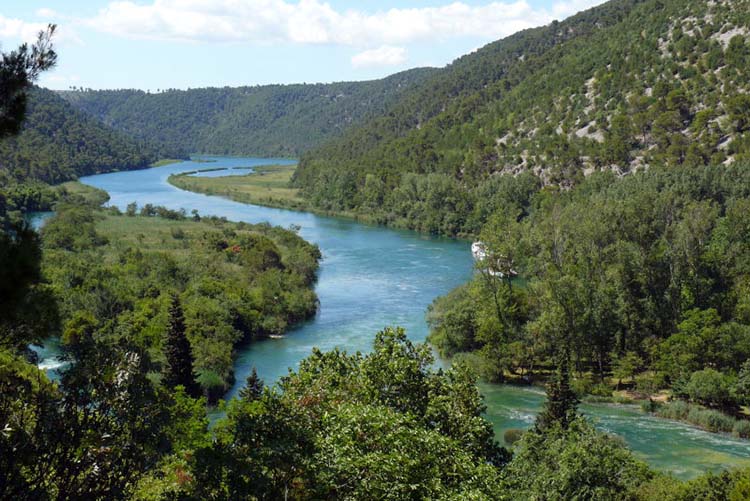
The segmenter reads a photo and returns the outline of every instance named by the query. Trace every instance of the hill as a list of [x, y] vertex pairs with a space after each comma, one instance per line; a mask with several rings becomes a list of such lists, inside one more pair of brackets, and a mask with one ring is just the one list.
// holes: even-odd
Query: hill
[[153, 93], [138, 90], [64, 91], [58, 94], [75, 106], [115, 128], [137, 137], [155, 139], [173, 150], [188, 153], [276, 156], [296, 156], [340, 134], [349, 126], [382, 113], [405, 91], [437, 71], [428, 67], [399, 73], [381, 80], [324, 84], [271, 85], [251, 87], [175, 90]]
[[135, 140], [102, 124], [97, 120], [79, 111], [51, 91], [41, 88], [34, 88], [29, 95], [27, 115], [21, 133], [17, 136], [0, 141], [0, 181], [42, 181], [48, 183], [56, 183], [100, 172], [144, 168], [160, 157], [166, 156], [168, 152], [151, 144]]
[[499, 174], [535, 173], [544, 183], [568, 187], [594, 171], [611, 170], [621, 175], [652, 165], [704, 165], [746, 161], [750, 145], [750, 103], [748, 77], [750, 58], [750, 1], [677, 0], [614, 0], [560, 22], [518, 33], [461, 58], [402, 96], [388, 111], [304, 156], [294, 180], [314, 205], [327, 210], [377, 212], [381, 222], [399, 224], [426, 231], [452, 234], [477, 232], [493, 207]]

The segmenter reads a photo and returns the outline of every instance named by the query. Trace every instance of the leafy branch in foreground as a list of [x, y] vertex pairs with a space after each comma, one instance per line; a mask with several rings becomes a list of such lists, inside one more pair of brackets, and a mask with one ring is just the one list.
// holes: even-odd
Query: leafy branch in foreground
[[24, 44], [9, 53], [3, 53], [0, 63], [0, 139], [12, 135], [18, 134], [26, 113], [27, 93], [34, 81], [39, 77], [41, 73], [54, 67], [57, 61], [57, 55], [53, 48], [52, 41], [57, 25], [49, 24], [46, 30], [39, 32], [36, 42], [31, 46]]

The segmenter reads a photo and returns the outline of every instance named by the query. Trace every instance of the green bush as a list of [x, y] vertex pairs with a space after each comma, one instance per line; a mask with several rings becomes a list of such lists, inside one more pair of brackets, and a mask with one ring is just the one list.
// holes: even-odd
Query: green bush
[[[594, 387], [594, 384], [590, 377], [584, 376], [576, 379], [571, 382], [571, 387], [578, 397], [580, 398], [589, 394], [591, 394]], [[610, 392], [608, 396], [611, 396], [611, 390]]]
[[[750, 421], [741, 420], [737, 420], [732, 417], [717, 410], [689, 404], [686, 402], [679, 400], [666, 405], [658, 405], [654, 407], [656, 415], [664, 418], [684, 421], [695, 425], [712, 432], [721, 432], [732, 433], [739, 437], [745, 438], [750, 437]], [[642, 408], [647, 411], [649, 410], [649, 403], [643, 403]]]
[[716, 432], [732, 432], [735, 422], [733, 418], [715, 410], [709, 409], [703, 409], [696, 407], [690, 409], [687, 418], [689, 422], [697, 425], [709, 431]]
[[663, 403], [656, 401], [652, 399], [645, 400], [641, 404], [641, 408], [644, 412], [649, 413], [656, 413], [665, 406]]
[[690, 410], [690, 407], [688, 403], [680, 400], [677, 400], [664, 406], [658, 410], [657, 415], [664, 418], [678, 420], [685, 420], [687, 417]]
[[651, 394], [656, 393], [659, 389], [667, 387], [663, 374], [656, 374], [646, 372], [635, 377], [635, 386], [637, 391], [646, 394]]
[[226, 390], [223, 378], [220, 375], [212, 371], [206, 370], [201, 372], [197, 379], [198, 382], [204, 391], [209, 401], [214, 402], [223, 395]]
[[685, 386], [684, 390], [692, 401], [708, 406], [725, 408], [736, 406], [736, 401], [730, 390], [734, 384], [732, 378], [710, 368], [703, 370], [694, 372]]
[[522, 437], [525, 431], [521, 429], [517, 429], [513, 428], [514, 429], [509, 429], [505, 431], [503, 435], [505, 445], [511, 446], [515, 443], [519, 441]]
[[612, 388], [608, 385], [604, 383], [599, 383], [591, 388], [590, 393], [593, 395], [603, 397], [612, 397]]
[[750, 420], [736, 420], [733, 427], [732, 432], [733, 435], [739, 438], [750, 438]]

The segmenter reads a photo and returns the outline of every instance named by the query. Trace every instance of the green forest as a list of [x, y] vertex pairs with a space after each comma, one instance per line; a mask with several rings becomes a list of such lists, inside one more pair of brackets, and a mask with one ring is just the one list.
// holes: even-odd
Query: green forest
[[170, 151], [182, 156], [194, 153], [206, 153], [224, 155], [239, 155], [296, 157], [331, 138], [337, 137], [354, 124], [382, 113], [406, 91], [431, 76], [436, 71], [427, 67], [399, 73], [381, 80], [324, 84], [275, 85], [230, 88], [172, 89], [151, 93], [138, 90], [83, 90], [63, 91], [58, 94], [71, 104], [116, 129], [141, 139], [156, 141]]
[[288, 327], [315, 314], [318, 300], [312, 290], [320, 254], [317, 248], [289, 231], [267, 225], [251, 225], [204, 217], [147, 205], [141, 208], [131, 205], [123, 215], [113, 208], [105, 212], [64, 202], [57, 202], [55, 216], [45, 224], [41, 237], [43, 253], [42, 272], [48, 282], [47, 287], [56, 296], [63, 343], [72, 342], [88, 331], [111, 343], [127, 340], [148, 354], [157, 369], [164, 364], [163, 333], [167, 325], [172, 298], [178, 295], [184, 323], [184, 331], [190, 343], [198, 383], [212, 402], [225, 394], [234, 381], [232, 368], [234, 347], [239, 343], [284, 333]]
[[84, 176], [109, 171], [144, 168], [156, 160], [169, 156], [170, 152], [150, 141], [134, 140], [126, 135], [104, 126], [98, 121], [79, 111], [51, 91], [37, 87], [29, 90], [27, 113], [19, 135], [0, 139], [0, 185], [37, 181], [54, 184]]
[[365, 214], [380, 223], [447, 235], [477, 234], [492, 210], [500, 175], [532, 172], [546, 185], [569, 187], [596, 171], [611, 171], [621, 175], [650, 166], [686, 166], [746, 163], [748, 152], [748, 88], [750, 7], [746, 0], [716, 2], [673, 0], [614, 0], [560, 22], [518, 33], [463, 57], [404, 94], [388, 112], [303, 155], [294, 183], [317, 208]]
[[658, 397], [663, 389], [694, 407], [650, 401], [648, 410], [692, 422], [713, 431], [729, 432], [741, 437], [750, 437], [750, 419], [740, 410], [750, 403], [750, 258], [750, 170], [737, 166], [656, 168], [617, 180], [612, 173], [594, 174], [572, 190], [542, 189], [518, 201], [509, 201], [492, 216], [479, 235], [486, 251], [471, 282], [436, 300], [427, 316], [432, 330], [428, 340], [444, 355], [469, 360], [490, 381], [527, 381], [542, 377], [553, 367], [562, 348], [569, 350], [575, 376], [574, 387], [579, 394], [612, 398], [613, 391], [628, 388], [641, 398]]

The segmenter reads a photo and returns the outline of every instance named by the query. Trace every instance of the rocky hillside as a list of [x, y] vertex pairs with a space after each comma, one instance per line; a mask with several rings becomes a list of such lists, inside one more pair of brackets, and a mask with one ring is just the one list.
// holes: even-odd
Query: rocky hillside
[[[304, 157], [295, 181], [318, 207], [336, 210], [372, 210], [367, 204], [381, 208], [381, 222], [413, 221], [412, 227], [447, 233], [467, 231], [478, 201], [476, 191], [492, 176], [530, 171], [538, 175], [543, 183], [569, 186], [595, 170], [611, 170], [623, 174], [652, 165], [675, 166], [745, 162], [750, 151], [750, 0], [614, 0], [560, 22], [516, 34], [460, 59], [408, 93], [385, 113]], [[450, 229], [423, 225], [424, 214], [407, 214], [398, 207], [430, 202], [435, 186], [464, 200], [445, 209], [462, 213]], [[444, 211], [438, 203], [434, 210]]]

